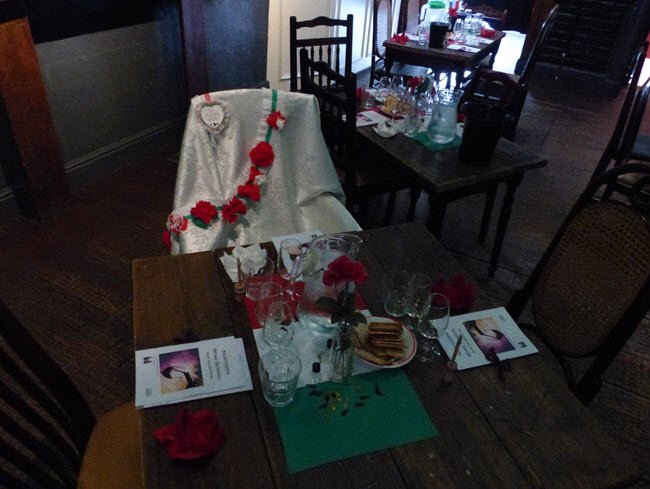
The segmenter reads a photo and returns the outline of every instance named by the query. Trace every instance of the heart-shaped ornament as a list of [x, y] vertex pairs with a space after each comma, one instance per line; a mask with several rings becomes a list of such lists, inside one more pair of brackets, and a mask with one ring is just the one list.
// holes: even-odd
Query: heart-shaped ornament
[[199, 104], [196, 110], [196, 116], [200, 125], [207, 131], [215, 134], [221, 132], [228, 124], [229, 115], [227, 108], [223, 103], [215, 101], [210, 101], [212, 102]]

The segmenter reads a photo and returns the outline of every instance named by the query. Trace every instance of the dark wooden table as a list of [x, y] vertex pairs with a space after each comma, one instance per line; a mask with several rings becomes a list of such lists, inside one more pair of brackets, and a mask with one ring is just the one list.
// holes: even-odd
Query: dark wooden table
[[[496, 271], [498, 260], [511, 212], [515, 192], [526, 171], [546, 166], [547, 161], [544, 157], [530, 151], [508, 140], [501, 138], [488, 165], [478, 166], [461, 163], [458, 159], [458, 148], [433, 151], [400, 133], [390, 138], [379, 137], [370, 126], [357, 128], [356, 133], [358, 142], [374, 154], [377, 159], [390, 162], [411, 177], [429, 196], [429, 215], [427, 225], [435, 236], [439, 236], [445, 216], [447, 204], [455, 200], [471, 195], [485, 193], [493, 197], [498, 186], [503, 183], [506, 187], [504, 198], [501, 208], [488, 271], [491, 277]], [[492, 202], [489, 198], [482, 221], [479, 242], [485, 238], [492, 209]]]
[[394, 62], [426, 67], [436, 72], [447, 71], [456, 73], [456, 85], [459, 85], [466, 70], [475, 68], [483, 58], [489, 55], [495, 55], [505, 34], [500, 31], [495, 31], [494, 37], [487, 42], [479, 42], [479, 51], [474, 53], [446, 48], [430, 48], [419, 44], [415, 41], [409, 41], [404, 44], [388, 40], [383, 43], [385, 50], [385, 65], [388, 75]]
[[[217, 410], [228, 436], [219, 453], [199, 465], [178, 464], [171, 462], [151, 435], [154, 428], [174, 421], [181, 404], [140, 410], [143, 454], [142, 459], [146, 488], [184, 488], [257, 489], [268, 488], [354, 488], [363, 489], [428, 488], [544, 488], [565, 489], [614, 488], [635, 480], [640, 472], [638, 462], [625, 454], [613, 439], [607, 435], [585, 407], [569, 392], [558, 364], [543, 347], [539, 354], [514, 360], [505, 380], [499, 382], [496, 369], [488, 366], [458, 373], [455, 382], [443, 387], [440, 380], [445, 370], [443, 363], [426, 366], [413, 361], [404, 369], [441, 435], [437, 437], [328, 464], [291, 475], [287, 473], [282, 446], [272, 409], [263, 399], [257, 373], [258, 355], [243, 305], [233, 300], [232, 284], [214, 252], [189, 254], [133, 261], [135, 347], [139, 349], [172, 344], [172, 338], [190, 328], [201, 340], [230, 334], [243, 337], [255, 390], [187, 403], [192, 410], [205, 408]], [[360, 232], [364, 239], [359, 258], [366, 264], [370, 279], [361, 289], [372, 313], [382, 313], [381, 277], [386, 269], [396, 264], [417, 268], [435, 278], [463, 272], [458, 264], [422, 225], [415, 223]], [[494, 307], [489, 298], [480, 291], [475, 309]]]

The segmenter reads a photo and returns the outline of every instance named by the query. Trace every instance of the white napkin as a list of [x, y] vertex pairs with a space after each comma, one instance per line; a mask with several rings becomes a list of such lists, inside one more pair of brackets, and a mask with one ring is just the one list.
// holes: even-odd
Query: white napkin
[[264, 266], [267, 255], [266, 250], [262, 249], [259, 244], [254, 244], [247, 247], [238, 246], [234, 248], [231, 255], [225, 253], [220, 259], [226, 271], [233, 282], [237, 282], [237, 257], [242, 262], [250, 257], [252, 259], [258, 267], [258, 269]]
[[397, 122], [381, 122], [374, 126], [373, 129], [377, 135], [386, 138], [391, 137], [401, 131], [403, 125], [401, 120]]
[[480, 48], [473, 47], [465, 45], [453, 44], [448, 46], [447, 45], [447, 49], [453, 50], [457, 50], [466, 52], [475, 53], [481, 50], [480, 49]]

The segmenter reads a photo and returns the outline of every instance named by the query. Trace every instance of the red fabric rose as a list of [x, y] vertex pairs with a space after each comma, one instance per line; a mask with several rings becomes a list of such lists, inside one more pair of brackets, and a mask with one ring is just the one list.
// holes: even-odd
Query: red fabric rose
[[188, 222], [189, 222], [187, 218], [183, 216], [177, 216], [173, 214], [170, 214], [169, 219], [170, 226], [169, 227], [171, 232], [175, 233], [177, 235], [186, 230], [188, 226]]
[[190, 211], [190, 214], [207, 225], [216, 217], [217, 217], [218, 211], [214, 205], [207, 201], [198, 201], [195, 205]]
[[280, 111], [274, 111], [267, 117], [266, 121], [269, 126], [274, 129], [279, 130], [283, 129], [286, 124], [286, 119]]
[[254, 182], [256, 177], [262, 175], [262, 172], [255, 166], [251, 166], [250, 171], [249, 177], [246, 183], [252, 183]]
[[163, 426], [153, 431], [153, 436], [164, 446], [168, 456], [173, 459], [186, 460], [191, 460], [208, 456], [217, 452], [221, 447], [225, 439], [225, 431], [219, 422], [218, 416], [216, 412], [204, 409], [192, 414], [189, 410], [184, 408], [179, 411], [176, 422], [172, 424]]
[[248, 209], [244, 203], [238, 197], [233, 197], [229, 203], [224, 205], [222, 209], [222, 215], [223, 219], [229, 222], [234, 223], [238, 218], [238, 214], [246, 214]]
[[407, 82], [407, 87], [412, 89], [413, 90], [414, 90], [423, 82], [424, 78], [422, 77], [411, 77]]
[[451, 310], [455, 312], [463, 311], [469, 309], [472, 305], [476, 297], [477, 287], [475, 284], [466, 282], [466, 276], [459, 274], [454, 276], [448, 284], [444, 279], [439, 279], [431, 288], [432, 292], [436, 292], [445, 295], [449, 300]]
[[251, 161], [254, 165], [259, 167], [264, 168], [271, 166], [274, 160], [274, 154], [273, 149], [271, 145], [265, 142], [260, 142], [250, 151], [249, 156]]
[[365, 282], [367, 279], [367, 273], [365, 268], [362, 263], [353, 261], [346, 256], [341, 256], [329, 264], [328, 268], [323, 275], [323, 284], [327, 286], [332, 286], [341, 282], [348, 282], [352, 281], [358, 285]]
[[251, 184], [247, 184], [238, 186], [238, 190], [237, 192], [240, 197], [249, 199], [258, 202], [260, 201], [260, 190], [259, 186]]
[[164, 230], [162, 234], [162, 240], [167, 249], [171, 250], [172, 245], [171, 240], [171, 234], [168, 230]]

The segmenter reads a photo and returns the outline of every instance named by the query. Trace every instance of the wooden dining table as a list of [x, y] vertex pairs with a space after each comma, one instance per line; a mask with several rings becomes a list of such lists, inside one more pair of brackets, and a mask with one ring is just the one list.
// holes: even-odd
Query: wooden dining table
[[394, 63], [398, 63], [425, 67], [431, 69], [435, 74], [442, 71], [456, 73], [456, 86], [460, 85], [465, 71], [473, 69], [485, 58], [490, 56], [490, 67], [492, 66], [493, 60], [500, 46], [501, 40], [506, 34], [500, 31], [494, 31], [493, 37], [489, 38], [479, 37], [479, 45], [475, 48], [479, 50], [475, 52], [463, 46], [459, 49], [449, 49], [453, 44], [447, 40], [444, 48], [431, 48], [426, 45], [420, 45], [417, 41], [411, 40], [404, 43], [393, 40], [384, 41], [383, 45], [385, 49], [385, 65], [388, 76]]
[[505, 185], [505, 191], [500, 211], [488, 269], [489, 276], [493, 276], [496, 270], [513, 205], [515, 192], [526, 172], [548, 165], [546, 158], [504, 138], [500, 139], [488, 164], [484, 165], [475, 165], [459, 162], [457, 147], [442, 149], [433, 151], [418, 142], [399, 133], [389, 138], [378, 136], [371, 126], [357, 127], [355, 135], [357, 142], [378, 160], [391, 165], [412, 179], [415, 187], [421, 188], [428, 193], [429, 211], [427, 226], [438, 237], [441, 231], [448, 204], [458, 199], [477, 194], [486, 194], [488, 200], [481, 223], [479, 242], [483, 242], [487, 233], [494, 197], [498, 188], [501, 184]]
[[[142, 470], [146, 489], [187, 488], [253, 489], [273, 488], [373, 488], [483, 488], [518, 489], [531, 488], [580, 489], [621, 487], [640, 476], [640, 463], [628, 455], [569, 390], [557, 362], [538, 341], [540, 353], [511, 361], [512, 368], [501, 381], [494, 365], [458, 372], [452, 384], [440, 383], [446, 370], [444, 361], [424, 365], [415, 360], [402, 367], [428, 415], [438, 429], [439, 436], [337, 461], [292, 474], [288, 472], [282, 443], [272, 408], [264, 401], [257, 372], [258, 354], [244, 304], [235, 301], [232, 282], [218, 259], [223, 250], [134, 260], [132, 267], [134, 294], [133, 312], [135, 349], [143, 349], [173, 344], [173, 338], [189, 334], [201, 339], [232, 335], [243, 338], [254, 390], [250, 391], [139, 410], [142, 446]], [[429, 274], [432, 278], [453, 276], [464, 271], [444, 247], [419, 223], [360, 231], [364, 242], [357, 258], [365, 264], [370, 277], [360, 290], [372, 314], [382, 314], [381, 276], [393, 266], [405, 266]], [[226, 441], [218, 453], [202, 461], [183, 463], [172, 462], [152, 435], [153, 429], [174, 421], [180, 408], [216, 410], [226, 431]], [[478, 310], [496, 306], [481, 290], [472, 308]], [[266, 247], [272, 256], [275, 251], [267, 243]]]

